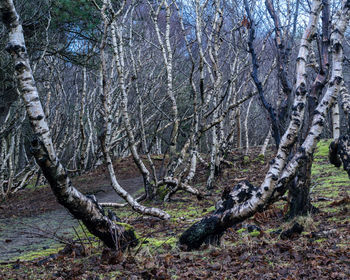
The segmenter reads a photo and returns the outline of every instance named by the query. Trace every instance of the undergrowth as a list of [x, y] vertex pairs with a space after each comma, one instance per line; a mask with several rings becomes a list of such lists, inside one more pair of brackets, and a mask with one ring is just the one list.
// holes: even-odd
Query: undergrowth
[[[219, 199], [223, 189], [227, 186], [237, 183], [237, 178], [247, 179], [258, 185], [265, 174], [256, 174], [256, 170], [266, 171], [270, 155], [264, 158], [258, 158], [257, 152], [242, 158], [242, 163], [234, 162], [227, 167], [216, 183], [216, 192], [200, 201], [184, 193], [179, 192], [171, 203], [165, 203], [160, 207], [171, 215], [170, 221], [161, 221], [154, 218], [141, 216], [127, 207], [113, 211], [129, 226], [135, 229], [140, 244], [128, 250], [121, 256], [104, 260], [103, 246], [83, 228], [76, 229], [75, 243], [87, 247], [87, 256], [66, 255], [59, 259], [55, 259], [42, 266], [38, 265], [39, 260], [57, 252], [61, 248], [52, 248], [24, 255], [16, 262], [1, 266], [0, 273], [6, 280], [26, 273], [28, 279], [48, 279], [52, 277], [67, 277], [73, 279], [118, 279], [235, 279], [231, 277], [246, 279], [261, 279], [262, 274], [267, 279], [275, 279], [281, 277], [287, 279], [308, 279], [312, 277], [322, 279], [346, 279], [349, 275], [348, 261], [350, 248], [348, 240], [349, 232], [349, 197], [349, 179], [346, 172], [329, 164], [327, 159], [329, 141], [321, 141], [317, 146], [312, 171], [312, 181], [311, 192], [312, 204], [319, 209], [319, 213], [297, 218], [291, 221], [284, 220], [286, 202], [281, 201], [267, 210], [228, 230], [224, 236], [220, 247], [204, 246], [201, 250], [192, 252], [182, 252], [178, 246], [177, 241], [180, 234], [193, 223], [215, 210], [214, 203]], [[299, 235], [287, 240], [282, 239], [280, 233], [289, 228], [296, 222], [303, 226], [303, 232]], [[206, 184], [202, 178], [195, 183], [203, 188]], [[256, 226], [253, 231], [246, 230], [252, 225]]]

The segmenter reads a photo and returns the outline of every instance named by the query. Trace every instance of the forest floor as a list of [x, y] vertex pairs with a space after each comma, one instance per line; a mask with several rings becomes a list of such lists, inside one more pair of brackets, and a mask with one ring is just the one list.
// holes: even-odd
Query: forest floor
[[[180, 191], [171, 202], [153, 205], [167, 211], [173, 217], [168, 221], [161, 221], [155, 218], [145, 217], [135, 213], [129, 208], [115, 210], [116, 214], [125, 222], [133, 226], [140, 240], [139, 245], [122, 254], [115, 254], [106, 249], [82, 227], [77, 225], [67, 231], [74, 232], [73, 239], [63, 232], [54, 237], [48, 233], [45, 238], [58, 239], [63, 244], [27, 251], [7, 261], [0, 262], [0, 279], [133, 279], [305, 279], [350, 279], [350, 200], [349, 179], [346, 172], [329, 164], [327, 158], [329, 141], [322, 141], [318, 146], [312, 172], [311, 196], [313, 205], [319, 209], [317, 213], [291, 221], [285, 221], [286, 202], [282, 201], [277, 203], [246, 221], [231, 228], [224, 236], [220, 247], [206, 246], [197, 251], [187, 252], [181, 251], [177, 244], [178, 236], [193, 223], [214, 210], [214, 206], [225, 187], [232, 186], [241, 180], [248, 180], [256, 186], [261, 182], [268, 167], [268, 161], [272, 156], [270, 151], [265, 158], [258, 157], [258, 150], [252, 149], [248, 156], [239, 151], [230, 154], [227, 160], [232, 163], [224, 166], [213, 191], [201, 201]], [[36, 188], [28, 188], [0, 205], [0, 247], [13, 243], [11, 239], [1, 240], [1, 230], [7, 230], [1, 227], [1, 219], [28, 219], [56, 211], [60, 208], [47, 186]], [[96, 193], [104, 199], [110, 194], [108, 178], [105, 170], [101, 167], [94, 172], [75, 178], [74, 183], [83, 193]], [[135, 193], [141, 188], [139, 174], [130, 159], [120, 159], [115, 164], [116, 170], [121, 181], [130, 187], [131, 192]], [[204, 191], [207, 170], [201, 166], [194, 185]], [[280, 233], [291, 228], [296, 222], [303, 226], [301, 233], [287, 236]]]

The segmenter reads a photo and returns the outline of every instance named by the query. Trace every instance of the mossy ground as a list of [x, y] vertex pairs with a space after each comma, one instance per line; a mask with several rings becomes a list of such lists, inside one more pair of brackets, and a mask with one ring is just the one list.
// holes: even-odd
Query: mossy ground
[[[114, 210], [123, 222], [134, 228], [140, 240], [139, 245], [126, 251], [123, 255], [115, 259], [103, 260], [103, 246], [83, 229], [78, 230], [76, 241], [89, 248], [89, 254], [84, 257], [69, 255], [50, 261], [44, 265], [38, 265], [38, 261], [55, 250], [42, 251], [40, 256], [32, 255], [22, 256], [27, 260], [0, 267], [0, 278], [7, 279], [54, 279], [60, 277], [64, 279], [239, 279], [350, 279], [349, 260], [350, 247], [349, 242], [350, 227], [349, 208], [349, 180], [345, 172], [330, 165], [327, 160], [329, 141], [321, 141], [317, 147], [312, 172], [311, 196], [313, 205], [319, 209], [320, 213], [298, 218], [292, 221], [285, 221], [286, 202], [282, 201], [270, 207], [264, 212], [256, 215], [242, 224], [238, 224], [225, 233], [220, 247], [204, 246], [200, 251], [188, 252], [181, 251], [177, 243], [179, 235], [189, 226], [214, 210], [214, 205], [225, 187], [234, 185], [240, 180], [246, 179], [258, 186], [265, 174], [272, 151], [263, 159], [258, 157], [258, 150], [254, 150], [246, 157], [235, 154], [227, 159], [233, 163], [224, 168], [216, 183], [216, 188], [211, 195], [200, 201], [180, 191], [170, 203], [152, 205], [166, 210], [172, 217], [169, 221], [161, 221], [154, 218], [141, 216], [127, 207], [122, 209]], [[295, 221], [305, 226], [301, 234], [285, 241], [280, 238], [279, 232], [291, 227]], [[206, 169], [200, 168], [194, 185], [204, 189]], [[247, 225], [256, 225], [262, 230], [249, 233], [246, 229]]]

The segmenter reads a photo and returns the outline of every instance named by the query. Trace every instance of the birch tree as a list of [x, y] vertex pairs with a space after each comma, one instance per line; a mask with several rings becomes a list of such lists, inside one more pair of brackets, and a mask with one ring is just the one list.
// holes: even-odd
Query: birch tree
[[117, 249], [122, 249], [135, 243], [135, 236], [133, 231], [127, 230], [107, 217], [94, 200], [87, 197], [74, 188], [69, 178], [65, 169], [60, 162], [54, 149], [50, 132], [40, 100], [33, 76], [27, 52], [21, 23], [12, 0], [0, 1], [0, 9], [2, 16], [2, 20], [8, 30], [8, 41], [7, 50], [11, 55], [14, 62], [15, 72], [19, 90], [24, 103], [29, 120], [36, 137], [32, 144], [33, 153], [37, 162], [40, 167], [59, 203], [63, 205], [76, 218], [81, 220], [86, 226], [90, 232], [98, 237], [109, 247]]
[[[128, 100], [125, 77], [124, 46], [121, 27], [117, 25], [115, 21], [109, 22], [106, 13], [107, 8], [111, 9], [112, 17], [114, 18], [123, 10], [124, 6], [123, 4], [118, 11], [115, 12], [110, 1], [104, 1], [101, 10], [101, 14], [104, 24], [104, 31], [102, 35], [102, 39], [100, 48], [101, 56], [101, 87], [104, 110], [104, 119], [105, 123], [104, 127], [104, 131], [101, 136], [101, 143], [105, 159], [110, 176], [113, 189], [123, 198], [125, 199], [132, 208], [138, 212], [151, 215], [165, 219], [169, 219], [170, 215], [165, 212], [155, 208], [147, 207], [141, 205], [127, 192], [119, 184], [116, 177], [110, 153], [110, 142], [112, 126], [111, 99], [110, 93], [111, 81], [107, 75], [107, 69], [105, 53], [105, 49], [109, 26], [110, 24], [113, 47], [113, 60], [114, 58], [118, 74], [118, 84], [121, 91], [122, 113], [124, 121], [124, 125], [128, 136], [129, 146], [135, 162], [141, 171], [144, 178], [145, 189], [146, 197], [152, 196], [152, 190], [149, 189], [150, 181], [150, 175], [148, 170], [143, 163], [136, 149], [135, 140], [128, 113]], [[113, 75], [113, 70], [114, 60], [112, 63], [111, 77]], [[123, 18], [127, 17], [130, 11], [130, 10], [125, 13]], [[113, 206], [113, 204], [108, 204], [109, 206]]]
[[341, 90], [343, 83], [342, 65], [343, 61], [343, 54], [342, 45], [344, 36], [350, 17], [350, 3], [346, 0], [342, 2], [342, 6], [334, 20], [332, 27], [331, 38], [332, 61], [331, 70], [331, 77], [324, 95], [315, 110], [310, 131], [300, 148], [290, 161], [287, 161], [287, 157], [299, 131], [304, 117], [305, 104], [307, 95], [306, 65], [307, 59], [310, 54], [310, 46], [314, 36], [322, 7], [321, 1], [314, 0], [310, 12], [308, 25], [304, 32], [300, 45], [296, 68], [296, 82], [295, 86], [296, 92], [293, 104], [292, 118], [287, 129], [282, 138], [276, 155], [260, 187], [256, 187], [245, 181], [241, 182], [233, 188], [229, 194], [225, 194], [221, 203], [215, 213], [194, 224], [181, 235], [179, 242], [188, 249], [198, 249], [203, 242], [218, 242], [226, 229], [237, 223], [242, 221], [265, 208], [265, 206], [281, 197], [287, 189], [288, 182], [296, 175], [300, 166], [305, 159], [312, 156], [317, 142], [323, 129], [327, 113]]

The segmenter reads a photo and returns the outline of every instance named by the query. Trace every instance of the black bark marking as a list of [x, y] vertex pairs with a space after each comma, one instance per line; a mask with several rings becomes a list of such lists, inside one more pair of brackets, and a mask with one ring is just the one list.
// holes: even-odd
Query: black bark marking
[[203, 243], [210, 244], [220, 244], [220, 239], [223, 234], [225, 230], [220, 224], [220, 219], [216, 216], [209, 216], [194, 224], [181, 235], [179, 241], [180, 245], [182, 249], [187, 250], [199, 249]]
[[23, 72], [23, 69], [24, 71], [27, 67], [24, 63], [20, 62], [15, 65], [15, 70], [18, 72]]
[[329, 147], [329, 155], [328, 155], [330, 163], [339, 168], [340, 167], [342, 163], [340, 157], [338, 153], [338, 141], [332, 141]]
[[10, 25], [12, 23], [17, 20], [17, 19], [13, 13], [12, 11], [4, 10], [6, 9], [2, 9], [0, 10], [2, 13], [2, 20], [5, 25]]
[[329, 157], [330, 163], [334, 164], [336, 167], [340, 167], [342, 162], [343, 166], [343, 169], [348, 173], [349, 179], [350, 177], [350, 136], [348, 135], [344, 135], [339, 138], [338, 142], [334, 141], [330, 144], [329, 151]]
[[39, 121], [43, 119], [45, 117], [43, 115], [39, 115], [35, 117], [33, 117], [29, 116], [29, 119], [35, 121]]
[[203, 243], [219, 245], [221, 237], [225, 231], [227, 229], [241, 220], [237, 218], [232, 219], [230, 215], [227, 211], [238, 205], [248, 207], [248, 200], [254, 195], [261, 197], [262, 194], [259, 188], [255, 187], [247, 181], [240, 182], [230, 190], [230, 188], [225, 188], [222, 197], [223, 201], [220, 208], [215, 211], [212, 215], [205, 217], [200, 221], [194, 224], [182, 234], [179, 240], [179, 244], [183, 249], [188, 250], [199, 249]]
[[138, 242], [133, 229], [125, 229], [121, 226], [117, 226], [114, 222], [104, 215], [104, 211], [99, 206], [96, 199], [93, 197], [88, 197], [82, 194], [72, 186], [70, 181], [67, 181], [67, 174], [64, 170], [60, 169], [60, 163], [55, 163], [50, 160], [48, 153], [44, 145], [39, 140], [35, 139], [32, 142], [31, 150], [46, 179], [48, 180], [52, 190], [56, 197], [58, 202], [62, 205], [77, 219], [81, 220], [90, 232], [102, 240], [107, 247], [114, 249], [119, 249], [123, 250], [130, 246], [136, 246]]
[[8, 43], [5, 49], [7, 52], [12, 53], [26, 53], [26, 48], [22, 45], [15, 44], [17, 45], [15, 45], [11, 43]]

